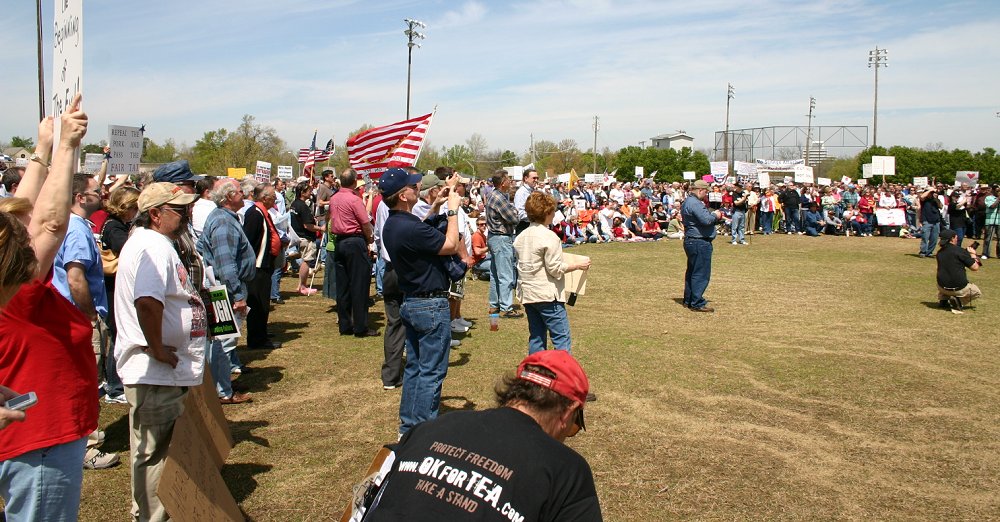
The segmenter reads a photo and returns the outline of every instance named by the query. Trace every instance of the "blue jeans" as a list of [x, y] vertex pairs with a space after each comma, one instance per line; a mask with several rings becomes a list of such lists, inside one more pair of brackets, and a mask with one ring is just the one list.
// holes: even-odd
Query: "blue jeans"
[[487, 253], [487, 256], [482, 260], [474, 265], [471, 269], [474, 272], [486, 273], [491, 272], [492, 260], [491, 254]]
[[271, 283], [270, 299], [274, 300], [280, 298], [280, 279], [284, 271], [285, 259], [285, 254], [283, 249], [280, 256], [274, 260], [274, 264], [275, 268], [272, 274]]
[[965, 230], [966, 230], [965, 226], [957, 226], [954, 224], [952, 224], [951, 228], [956, 234], [958, 239], [957, 244], [961, 249], [965, 234]]
[[332, 300], [336, 300], [336, 264], [334, 259], [335, 255], [335, 251], [325, 251], [326, 257], [324, 272], [324, 278], [322, 290], [322, 295]]
[[512, 244], [512, 237], [492, 234], [488, 238], [488, 247], [493, 259], [490, 270], [489, 307], [504, 312], [512, 310], [513, 292], [515, 281], [515, 255]]
[[547, 334], [550, 334], [555, 348], [571, 352], [571, 338], [568, 317], [564, 303], [556, 301], [540, 303], [525, 303], [524, 308], [528, 323], [529, 336], [528, 345], [528, 355], [546, 350], [546, 342]]
[[376, 259], [374, 266], [375, 278], [375, 284], [376, 292], [379, 296], [383, 294], [383, 277], [385, 269], [385, 260], [379, 255]]
[[733, 242], [745, 242], [746, 213], [741, 211], [734, 211], [731, 222], [732, 238]]
[[940, 231], [940, 223], [932, 223], [934, 224], [923, 222], [921, 229], [921, 241], [919, 254], [922, 256], [934, 256], [934, 249], [937, 244]]
[[763, 233], [767, 235], [773, 233], [773, 222], [774, 212], [760, 212], [760, 220], [762, 228]]
[[26, 521], [76, 521], [78, 516], [83, 476], [82, 464], [86, 450], [87, 436], [77, 440], [28, 452], [0, 463], [0, 496], [4, 498], [6, 520], [11, 522]]
[[399, 434], [403, 435], [419, 423], [437, 418], [443, 381], [447, 374], [451, 339], [450, 316], [450, 306], [447, 298], [415, 298], [405, 297], [400, 308], [400, 314], [406, 333], [405, 347], [406, 353], [406, 362], [403, 373], [403, 384], [399, 410], [400, 420]]
[[217, 393], [219, 397], [231, 397], [233, 394], [231, 376], [232, 365], [228, 355], [224, 349], [231, 347], [235, 349], [236, 345], [239, 340], [237, 337], [232, 339], [218, 340], [214, 339], [210, 341], [210, 346], [206, 353], [209, 353], [209, 362], [211, 374], [216, 385]]
[[684, 248], [687, 259], [687, 268], [685, 273], [684, 304], [693, 308], [703, 308], [707, 303], [703, 295], [709, 284], [711, 273], [711, 261], [713, 249], [711, 241], [689, 238], [684, 238]]
[[786, 207], [785, 214], [785, 232], [795, 232], [799, 230], [799, 208]]

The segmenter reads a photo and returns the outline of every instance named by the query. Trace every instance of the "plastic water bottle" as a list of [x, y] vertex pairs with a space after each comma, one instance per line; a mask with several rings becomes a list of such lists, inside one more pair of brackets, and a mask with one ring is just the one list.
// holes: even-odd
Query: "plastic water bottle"
[[498, 331], [499, 327], [499, 322], [500, 318], [498, 313], [489, 314], [490, 331]]

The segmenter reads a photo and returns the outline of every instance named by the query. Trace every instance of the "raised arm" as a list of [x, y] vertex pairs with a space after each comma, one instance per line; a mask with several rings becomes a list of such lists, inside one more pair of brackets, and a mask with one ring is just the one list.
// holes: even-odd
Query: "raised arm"
[[53, 121], [53, 117], [46, 117], [39, 123], [38, 132], [38, 143], [35, 148], [35, 155], [38, 159], [29, 162], [24, 176], [18, 186], [15, 196], [27, 199], [34, 204], [48, 175], [48, 167], [52, 159]]

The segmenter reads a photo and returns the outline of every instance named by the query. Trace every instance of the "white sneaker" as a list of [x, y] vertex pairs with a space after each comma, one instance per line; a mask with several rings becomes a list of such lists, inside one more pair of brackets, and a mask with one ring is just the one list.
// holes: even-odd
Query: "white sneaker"
[[461, 346], [461, 341], [456, 339], [452, 339], [450, 343], [450, 347], [454, 348], [455, 347]]
[[119, 464], [120, 460], [119, 455], [112, 453], [105, 453], [100, 451], [95, 448], [91, 448], [86, 451], [84, 458], [83, 465], [83, 469], [105, 469], [113, 467]]
[[980, 258], [984, 260], [987, 259], [989, 259], [989, 256], [985, 255], [982, 255]]
[[452, 333], [464, 333], [468, 331], [469, 327], [460, 324], [453, 320], [450, 324]]
[[458, 323], [464, 326], [471, 328], [473, 325], [473, 323], [461, 317], [458, 318], [454, 320], [458, 322]]

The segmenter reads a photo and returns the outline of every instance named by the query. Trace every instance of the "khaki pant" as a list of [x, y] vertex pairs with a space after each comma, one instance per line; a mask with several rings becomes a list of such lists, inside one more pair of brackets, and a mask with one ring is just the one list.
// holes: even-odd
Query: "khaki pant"
[[125, 385], [125, 395], [130, 407], [129, 417], [131, 458], [132, 520], [137, 521], [168, 521], [169, 517], [159, 500], [156, 491], [165, 462], [175, 420], [180, 416], [184, 408], [183, 404], [187, 389], [183, 387], [144, 385]]
[[938, 300], [945, 300], [949, 297], [955, 296], [960, 298], [963, 306], [968, 306], [973, 300], [982, 296], [980, 289], [975, 285], [971, 283], [957, 291], [947, 290], [939, 286], [938, 287]]

